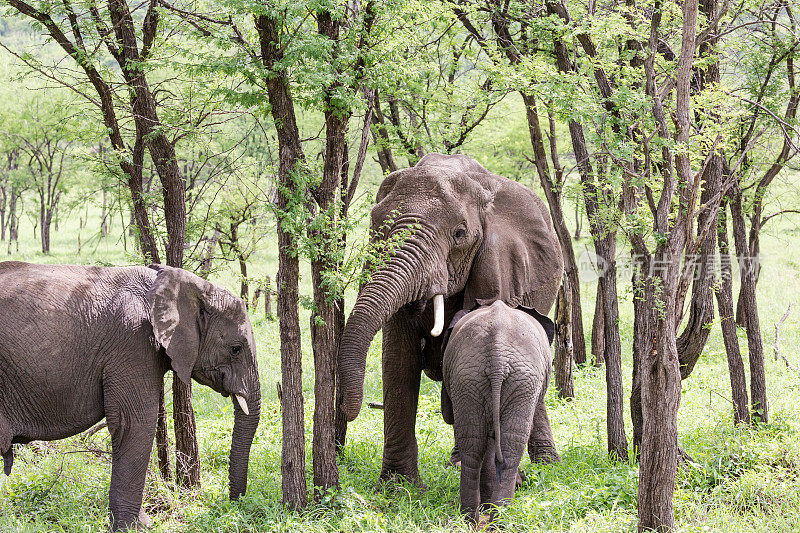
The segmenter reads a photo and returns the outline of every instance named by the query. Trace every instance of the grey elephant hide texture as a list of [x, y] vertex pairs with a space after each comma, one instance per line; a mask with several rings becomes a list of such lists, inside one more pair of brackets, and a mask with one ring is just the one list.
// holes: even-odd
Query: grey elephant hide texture
[[339, 350], [339, 371], [342, 395], [339, 412], [348, 420], [354, 420], [362, 408], [367, 351], [378, 330], [383, 329], [382, 368], [384, 415], [384, 442], [381, 480], [400, 476], [411, 482], [421, 483], [415, 427], [421, 374], [425, 373], [432, 380], [442, 381], [442, 336], [437, 334], [461, 309], [470, 309], [476, 304], [500, 300], [513, 307], [524, 306], [546, 315], [555, 301], [563, 270], [562, 252], [547, 208], [543, 201], [524, 185], [493, 173], [466, 155], [432, 154], [425, 155], [414, 167], [393, 172], [386, 177], [379, 188], [371, 215], [371, 240], [383, 243], [398, 235], [406, 236], [388, 260], [370, 272], [370, 280], [362, 287], [343, 332]]
[[141, 526], [148, 521], [142, 510], [142, 493], [155, 431], [164, 373], [172, 368], [185, 383], [193, 379], [224, 395], [239, 396], [233, 403], [235, 417], [229, 468], [230, 497], [235, 498], [245, 493], [249, 452], [260, 414], [260, 388], [253, 331], [242, 299], [182, 269], [156, 265], [149, 267], [105, 267], [66, 265], [40, 265], [10, 261], [0, 263], [0, 452], [3, 456], [6, 476], [10, 474], [13, 458], [13, 444], [65, 438], [84, 431], [105, 417], [112, 440], [112, 471], [109, 495], [110, 529], [115, 530]]
[[554, 460], [557, 456], [544, 400], [550, 376], [551, 360], [548, 335], [540, 317], [520, 309], [514, 309], [499, 300], [490, 305], [480, 307], [464, 315], [455, 324], [444, 352], [443, 367], [442, 411], [445, 421], [454, 425], [455, 441], [461, 455], [460, 503], [462, 512], [469, 518], [476, 520], [482, 506], [505, 504], [513, 497], [517, 471], [526, 447], [534, 461], [540, 458], [545, 447]]

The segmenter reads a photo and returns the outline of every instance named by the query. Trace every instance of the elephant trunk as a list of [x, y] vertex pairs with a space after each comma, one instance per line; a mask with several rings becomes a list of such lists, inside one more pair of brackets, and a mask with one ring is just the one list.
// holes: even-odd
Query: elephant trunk
[[447, 276], [446, 269], [432, 280], [434, 260], [424, 247], [414, 243], [406, 243], [388, 263], [373, 273], [372, 278], [361, 290], [343, 332], [339, 350], [339, 373], [343, 399], [341, 408], [348, 421], [353, 421], [361, 409], [367, 353], [372, 340], [387, 319], [408, 303], [432, 296], [432, 292], [439, 294], [446, 292]]
[[235, 418], [229, 460], [229, 492], [231, 500], [235, 500], [246, 493], [248, 465], [251, 446], [259, 421], [261, 405], [260, 385], [256, 372], [251, 381], [246, 399], [246, 403], [249, 414], [245, 413], [237, 398], [233, 401], [235, 413]]

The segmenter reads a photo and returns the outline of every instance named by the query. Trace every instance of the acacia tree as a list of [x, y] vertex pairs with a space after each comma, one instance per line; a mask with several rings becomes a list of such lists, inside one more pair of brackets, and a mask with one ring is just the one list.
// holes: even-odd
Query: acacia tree
[[51, 98], [46, 101], [31, 99], [25, 101], [21, 107], [13, 110], [13, 116], [3, 116], [3, 125], [11, 127], [5, 133], [18, 148], [18, 153], [30, 184], [29, 188], [35, 192], [39, 200], [39, 225], [42, 253], [50, 254], [50, 234], [54, 214], [66, 189], [66, 181], [65, 170], [69, 173], [74, 171], [71, 166], [73, 156], [72, 151], [75, 141], [70, 117], [64, 111], [70, 108], [67, 102], [58, 98]]

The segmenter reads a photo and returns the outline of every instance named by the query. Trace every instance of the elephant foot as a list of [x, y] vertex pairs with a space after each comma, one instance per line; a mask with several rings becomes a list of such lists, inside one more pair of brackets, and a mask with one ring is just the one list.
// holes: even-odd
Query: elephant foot
[[407, 483], [416, 487], [424, 492], [427, 488], [418, 472], [406, 472], [384, 468], [379, 477], [379, 483], [384, 484], [398, 484]]
[[529, 454], [532, 462], [542, 464], [550, 464], [560, 462], [561, 459], [554, 445], [550, 443], [544, 443], [538, 444], [529, 447]]

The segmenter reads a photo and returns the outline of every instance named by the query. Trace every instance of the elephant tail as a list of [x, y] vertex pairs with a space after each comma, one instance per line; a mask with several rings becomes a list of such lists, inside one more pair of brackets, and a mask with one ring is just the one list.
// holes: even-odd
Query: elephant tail
[[492, 400], [493, 422], [494, 430], [495, 452], [495, 462], [496, 474], [498, 483], [501, 483], [502, 471], [506, 465], [501, 448], [500, 417], [501, 388], [505, 377], [501, 371], [494, 371], [490, 376], [490, 381]]

